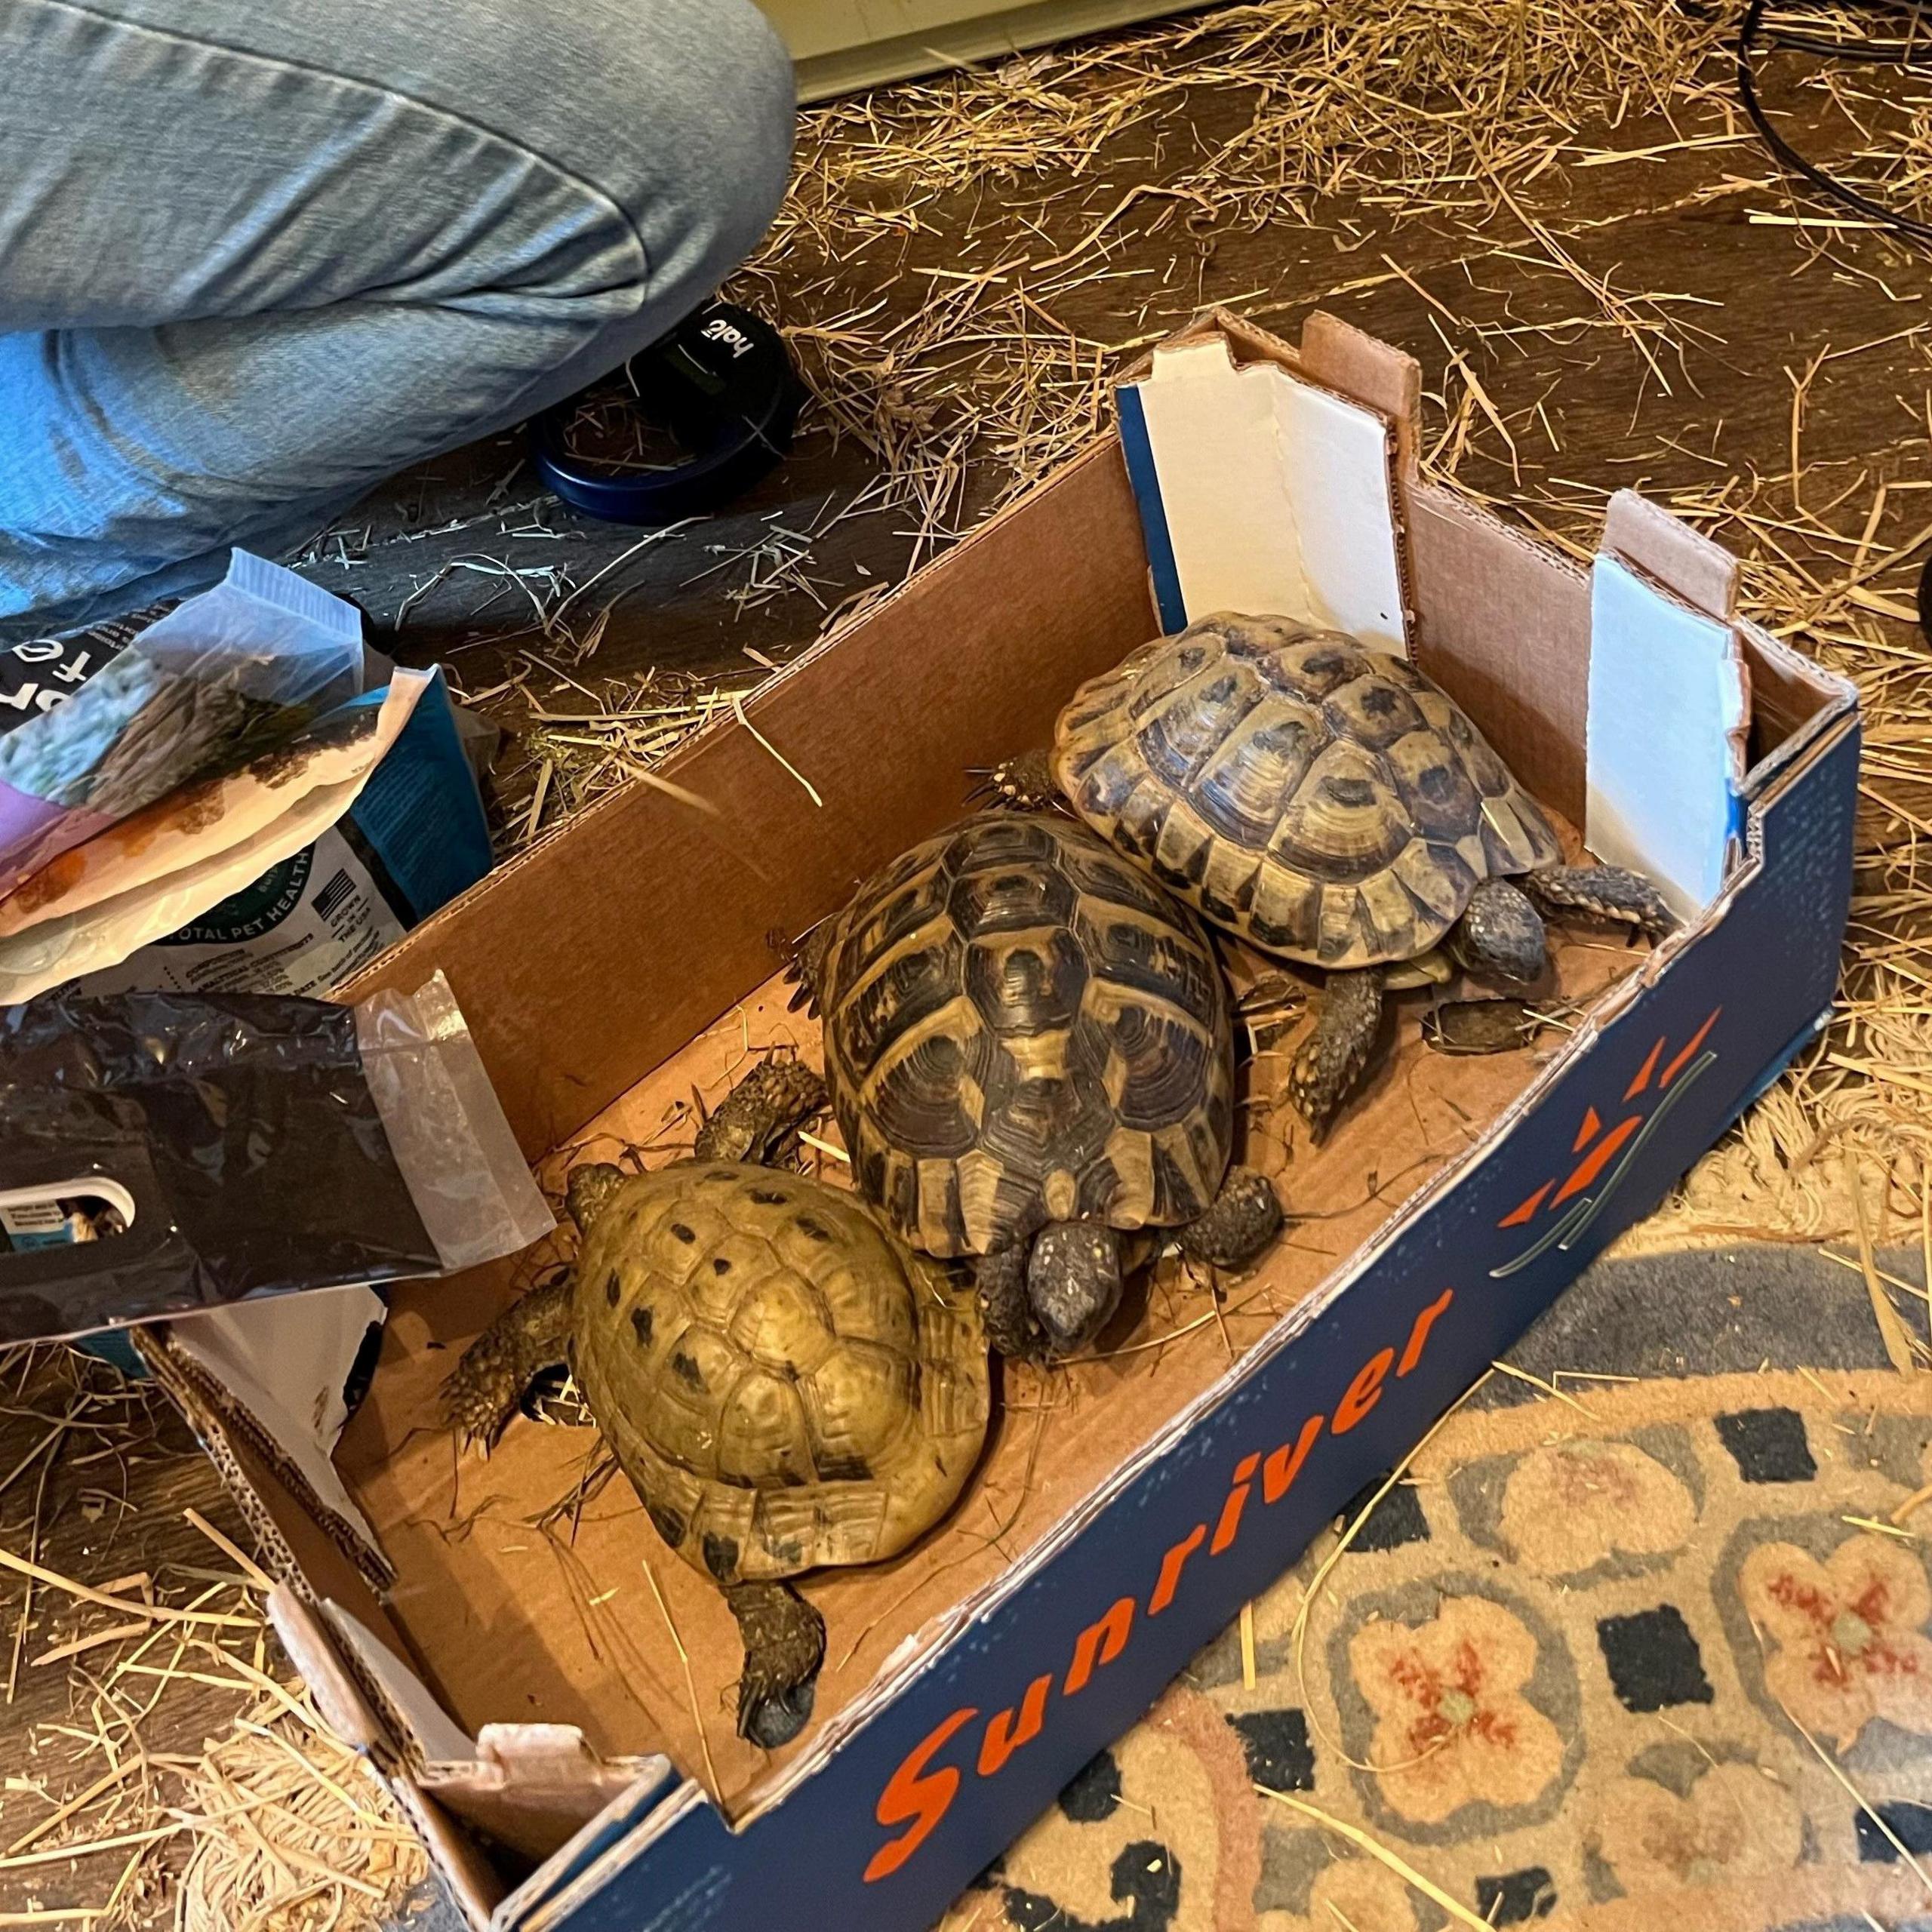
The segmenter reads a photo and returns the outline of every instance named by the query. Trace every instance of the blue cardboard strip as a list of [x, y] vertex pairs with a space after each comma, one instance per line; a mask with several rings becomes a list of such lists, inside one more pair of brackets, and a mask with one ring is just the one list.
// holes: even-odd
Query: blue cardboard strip
[[492, 864], [490, 836], [482, 801], [460, 743], [443, 672], [438, 667], [405, 727], [350, 812], [355, 829], [382, 867], [392, 900], [406, 926], [417, 924], [485, 875]]
[[1156, 605], [1164, 632], [1173, 634], [1186, 628], [1188, 617], [1140, 395], [1137, 386], [1126, 385], [1118, 391], [1119, 429], [1130, 481], [1138, 506]]

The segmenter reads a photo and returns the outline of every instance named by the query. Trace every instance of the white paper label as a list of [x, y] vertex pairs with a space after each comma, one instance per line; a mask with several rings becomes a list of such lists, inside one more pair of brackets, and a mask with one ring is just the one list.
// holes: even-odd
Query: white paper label
[[82, 983], [89, 992], [103, 993], [132, 989], [212, 994], [243, 992], [312, 997], [326, 995], [403, 936], [405, 928], [346, 838], [334, 829], [184, 930], [184, 937], [144, 947], [119, 966], [87, 977]]
[[0, 1205], [0, 1249], [3, 1252], [9, 1247], [16, 1251], [70, 1244], [79, 1238], [66, 1213], [57, 1201]]
[[1737, 835], [1750, 701], [1741, 654], [1730, 625], [1684, 606], [1614, 557], [1597, 557], [1592, 574], [1592, 623], [1586, 737], [1587, 792], [1585, 835], [1589, 851], [1603, 861], [1639, 872], [1652, 879], [1681, 920], [1694, 920], [1722, 891], [1730, 848]]

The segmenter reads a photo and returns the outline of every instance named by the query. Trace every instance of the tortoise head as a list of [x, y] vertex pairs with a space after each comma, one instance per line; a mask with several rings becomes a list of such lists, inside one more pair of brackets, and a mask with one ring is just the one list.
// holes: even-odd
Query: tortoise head
[[567, 1185], [567, 1202], [569, 1212], [580, 1232], [586, 1234], [627, 1177], [620, 1168], [608, 1163], [592, 1163], [578, 1166], [570, 1172]]

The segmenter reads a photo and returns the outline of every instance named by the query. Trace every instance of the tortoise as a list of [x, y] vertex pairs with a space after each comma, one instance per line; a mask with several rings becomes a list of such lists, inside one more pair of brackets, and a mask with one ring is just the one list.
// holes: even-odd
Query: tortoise
[[689, 1160], [634, 1177], [605, 1163], [579, 1165], [569, 1178], [568, 1205], [583, 1235], [573, 1275], [525, 1294], [471, 1346], [445, 1386], [448, 1420], [472, 1438], [494, 1441], [537, 1374], [562, 1361], [571, 1368], [595, 1420], [666, 1544], [716, 1583], [738, 1621], [746, 1653], [737, 1706], [739, 1734], [768, 1749], [791, 1740], [809, 1718], [826, 1640], [823, 1617], [785, 1580], [815, 1567], [874, 1564], [901, 1552], [952, 1507], [980, 1455], [989, 1423], [989, 1370], [984, 1334], [968, 1287], [890, 1235], [874, 1211], [851, 1194], [769, 1164], [826, 1097], [819, 1077], [795, 1061], [765, 1061], [709, 1117]]
[[1441, 943], [1469, 971], [1518, 984], [1534, 981], [1547, 963], [1542, 908], [1596, 914], [1661, 938], [1675, 923], [1657, 888], [1637, 874], [1610, 865], [1565, 865], [1551, 823], [1454, 700], [1406, 660], [1367, 648], [1347, 635], [1278, 617], [1219, 613], [1151, 642], [1079, 689], [1058, 717], [1053, 751], [1015, 760], [992, 774], [995, 795], [1023, 809], [1059, 801], [1215, 924], [1276, 955], [1328, 972], [1317, 1023], [1291, 1065], [1290, 1095], [1319, 1139], [1365, 1070], [1378, 1032], [1388, 970], [1421, 958]]
[[982, 812], [919, 844], [861, 885], [847, 906], [809, 935], [795, 964], [823, 1022], [827, 1083], [859, 1186], [912, 1245], [938, 1257], [972, 1257], [989, 1339], [1001, 1353], [1038, 1361], [1072, 1352], [1097, 1334], [1120, 1303], [1124, 1276], [1153, 1244], [1142, 1231], [1171, 1228], [1190, 1259], [1235, 1269], [1254, 1260], [1279, 1230], [1282, 1208], [1264, 1175], [1233, 1165], [1234, 1038], [1229, 991], [1206, 931], [1165, 890], [1069, 818]]

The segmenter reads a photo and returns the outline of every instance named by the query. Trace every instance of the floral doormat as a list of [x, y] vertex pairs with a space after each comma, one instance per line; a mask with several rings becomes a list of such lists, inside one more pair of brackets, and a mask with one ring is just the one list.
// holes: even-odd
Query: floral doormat
[[1366, 1518], [1338, 1558], [1333, 1533], [1275, 1587], [1201, 1657], [1137, 1728], [1095, 1762], [947, 1917], [945, 1932], [1429, 1932], [1447, 1924], [1540, 1925], [1549, 1932], [1766, 1932], [1932, 1924], [1932, 1377], [1841, 1365], [1866, 1353], [1823, 1329], [1872, 1317], [1830, 1292], [1787, 1304], [1819, 1319], [1820, 1366], [1625, 1380], [1540, 1374], [1554, 1395], [1512, 1381], [1509, 1405], [1460, 1411]]

